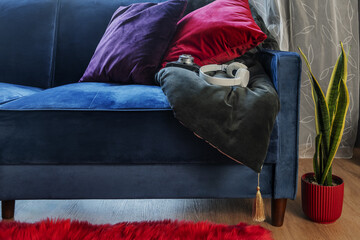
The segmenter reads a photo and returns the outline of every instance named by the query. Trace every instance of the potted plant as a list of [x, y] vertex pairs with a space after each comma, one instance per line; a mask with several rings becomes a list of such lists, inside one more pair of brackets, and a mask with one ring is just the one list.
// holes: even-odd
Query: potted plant
[[332, 164], [343, 134], [345, 119], [349, 104], [349, 93], [346, 85], [347, 73], [347, 59], [342, 42], [340, 42], [341, 48], [341, 53], [337, 60], [333, 70], [326, 94], [326, 97], [319, 84], [311, 70], [310, 65], [304, 53], [299, 49], [308, 69], [308, 76], [310, 80], [312, 89], [312, 93], [315, 109], [316, 136], [315, 141], [315, 153], [313, 159], [313, 173], [304, 174], [301, 179], [302, 205], [303, 210], [306, 215], [315, 222], [324, 223], [330, 223], [336, 221], [341, 215], [343, 202], [344, 188], [344, 183], [341, 178], [332, 174]]

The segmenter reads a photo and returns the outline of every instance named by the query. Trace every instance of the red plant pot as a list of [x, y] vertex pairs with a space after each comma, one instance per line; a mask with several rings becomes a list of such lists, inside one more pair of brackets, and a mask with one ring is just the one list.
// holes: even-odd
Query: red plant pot
[[302, 205], [303, 210], [306, 215], [312, 220], [316, 222], [325, 224], [335, 222], [341, 215], [343, 203], [344, 189], [344, 184], [343, 180], [339, 177], [334, 175], [332, 177], [334, 182], [338, 182], [340, 185], [332, 186], [324, 186], [313, 184], [306, 180], [307, 179], [314, 176], [314, 173], [308, 173], [303, 175], [301, 179]]

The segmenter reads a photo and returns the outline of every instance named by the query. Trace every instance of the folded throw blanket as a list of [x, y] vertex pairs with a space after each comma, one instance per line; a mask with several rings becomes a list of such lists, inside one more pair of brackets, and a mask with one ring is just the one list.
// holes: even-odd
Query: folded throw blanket
[[250, 79], [248, 87], [228, 87], [209, 84], [203, 80], [194, 72], [182, 68], [174, 67], [170, 67], [164, 68], [157, 73], [155, 78], [157, 82], [161, 87], [168, 100], [176, 118], [186, 127], [205, 140], [224, 154], [233, 159], [244, 164], [259, 173], [265, 160], [270, 139], [276, 116], [279, 110], [279, 102], [277, 93], [271, 81], [260, 64], [253, 57], [245, 56], [241, 61], [247, 65], [250, 72]]

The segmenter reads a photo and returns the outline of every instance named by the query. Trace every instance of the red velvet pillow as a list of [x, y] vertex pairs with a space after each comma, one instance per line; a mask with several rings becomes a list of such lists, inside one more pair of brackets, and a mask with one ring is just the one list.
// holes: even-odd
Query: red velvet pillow
[[176, 34], [171, 43], [168, 51], [163, 60], [163, 67], [167, 62], [176, 61], [181, 54], [189, 54], [193, 56], [195, 63], [201, 66], [208, 64], [222, 64], [242, 55], [248, 50], [256, 46], [266, 39], [266, 35], [259, 28], [252, 17], [249, 5], [248, 0], [218, 0], [188, 14], [178, 22]]

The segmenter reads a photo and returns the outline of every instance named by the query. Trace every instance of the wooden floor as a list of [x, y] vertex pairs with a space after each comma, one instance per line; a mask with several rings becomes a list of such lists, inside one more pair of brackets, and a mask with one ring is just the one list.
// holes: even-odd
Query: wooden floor
[[[147, 220], [180, 219], [195, 221], [209, 221], [217, 223], [232, 224], [244, 222], [256, 224], [250, 220], [252, 200], [248, 199], [230, 200], [195, 199], [179, 200], [169, 199], [167, 200], [63, 200], [16, 201], [15, 219], [19, 221], [32, 222], [47, 218], [68, 218], [88, 221], [92, 223], [115, 223], [123, 221], [140, 221]], [[332, 171], [343, 178], [345, 183], [345, 196], [342, 216], [337, 222], [327, 225], [316, 224], [307, 219], [302, 211], [299, 188], [297, 198], [293, 201], [288, 201], [287, 210], [283, 227], [277, 228], [270, 225], [270, 200], [265, 200], [267, 219], [262, 226], [272, 231], [274, 239], [321, 240], [360, 239], [360, 150], [353, 159], [336, 159]], [[302, 173], [310, 172], [312, 163], [310, 159], [300, 159], [299, 172], [299, 180]]]

